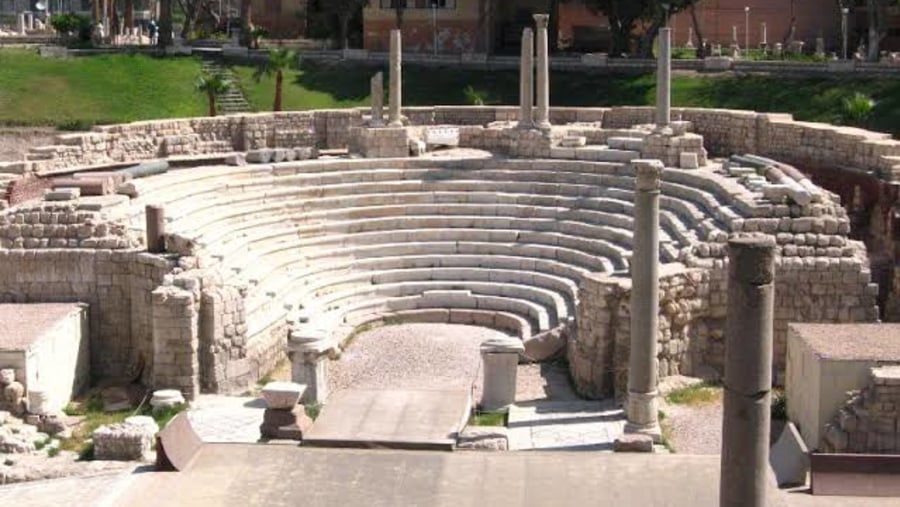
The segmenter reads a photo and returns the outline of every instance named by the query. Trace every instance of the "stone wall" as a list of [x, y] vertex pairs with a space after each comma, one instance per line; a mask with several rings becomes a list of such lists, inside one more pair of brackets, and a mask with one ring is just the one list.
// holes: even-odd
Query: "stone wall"
[[63, 248], [126, 249], [140, 246], [143, 239], [136, 236], [122, 223], [107, 220], [98, 207], [74, 202], [40, 202], [18, 206], [9, 213], [0, 214], [0, 248]]
[[246, 288], [223, 285], [211, 285], [202, 291], [199, 354], [199, 364], [201, 388], [205, 392], [240, 392], [274, 368], [277, 363], [285, 357], [285, 341], [288, 334], [287, 324], [283, 322], [274, 323], [264, 333], [258, 333], [252, 341], [248, 341], [248, 331], [245, 308]]
[[[628, 353], [630, 346], [630, 310], [631, 282], [629, 277], [621, 274], [592, 274], [584, 278], [579, 288], [579, 306], [577, 310], [577, 339], [569, 341], [568, 355], [571, 375], [577, 389], [582, 395], [592, 398], [601, 398], [611, 395], [622, 396], [627, 390]], [[699, 355], [699, 347], [692, 343], [701, 328], [707, 327], [699, 317], [711, 315], [710, 305], [714, 298], [710, 297], [708, 270], [687, 268], [680, 264], [663, 265], [660, 275], [659, 375], [696, 374], [692, 355]]]
[[[5, 169], [12, 172], [31, 171], [43, 174], [70, 167], [145, 160], [186, 152], [197, 154], [239, 151], [261, 147], [292, 147], [315, 139], [318, 148], [345, 148], [350, 142], [350, 127], [361, 125], [364, 109], [350, 109], [235, 115], [217, 117], [146, 121], [120, 125], [95, 127], [93, 132], [59, 135], [57, 145], [32, 149], [29, 162]], [[828, 166], [845, 166], [868, 172], [885, 180], [900, 178], [900, 141], [892, 140], [889, 134], [882, 134], [849, 127], [794, 121], [790, 115], [731, 110], [691, 108], [672, 108], [672, 119], [692, 122], [694, 132], [703, 136], [710, 151], [717, 155], [750, 152], [791, 163], [816, 163]], [[432, 107], [404, 108], [403, 112], [414, 125], [444, 124], [463, 125], [483, 125], [495, 121], [515, 121], [517, 108], [508, 106], [436, 106]], [[551, 109], [550, 121], [554, 123], [601, 122], [604, 128], [625, 128], [653, 122], [653, 109], [648, 107], [578, 108], [561, 107]]]
[[175, 284], [161, 286], [154, 290], [151, 295], [152, 315], [153, 366], [150, 380], [151, 386], [180, 389], [187, 400], [193, 400], [199, 393], [199, 313], [200, 293], [198, 280], [189, 278], [180, 278]]
[[900, 450], [900, 366], [883, 366], [871, 369], [870, 382], [863, 390], [851, 392], [847, 401], [830, 424], [826, 425], [821, 451], [836, 453], [856, 453], [897, 454]]
[[153, 355], [152, 340], [153, 325], [150, 298], [150, 294], [177, 265], [173, 259], [148, 254], [133, 250], [48, 250], [0, 249], [0, 302], [84, 302], [90, 305], [90, 316], [91, 370], [93, 378], [120, 377], [143, 372], [145, 377], [152, 368]]
[[91, 132], [58, 135], [54, 145], [30, 149], [25, 161], [7, 166], [4, 170], [19, 173], [35, 173], [41, 175], [70, 172], [75, 168], [133, 162], [164, 157], [217, 154], [268, 147], [284, 147], [315, 146], [319, 148], [338, 148], [348, 146], [350, 127], [362, 122], [359, 110], [323, 110], [254, 114], [147, 121], [116, 125], [95, 127]]
[[[679, 374], [709, 377], [720, 377], [724, 367], [724, 333], [727, 308], [727, 265], [720, 259], [711, 268], [699, 268], [676, 264], [663, 265], [660, 277], [659, 377]], [[792, 322], [873, 322], [877, 320], [877, 285], [871, 283], [870, 273], [864, 261], [856, 259], [831, 263], [829, 259], [817, 258], [780, 257], [777, 262], [774, 338], [774, 364], [776, 383], [783, 384], [786, 364], [788, 324]], [[623, 394], [626, 386], [630, 332], [630, 278], [624, 274], [594, 274], [584, 278], [579, 288], [578, 326], [577, 339], [569, 342], [568, 357], [576, 389], [585, 396], [594, 397]]]

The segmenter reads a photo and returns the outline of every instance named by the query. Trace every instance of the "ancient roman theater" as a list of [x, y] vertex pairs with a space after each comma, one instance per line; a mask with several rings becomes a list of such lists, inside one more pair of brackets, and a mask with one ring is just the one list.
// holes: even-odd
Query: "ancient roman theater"
[[[412, 322], [466, 324], [499, 330], [517, 339], [515, 344], [490, 342], [531, 362], [564, 357], [575, 390], [585, 399], [626, 398], [630, 429], [657, 431], [657, 379], [679, 374], [716, 380], [726, 368], [726, 323], [729, 317], [729, 242], [749, 238], [775, 247], [772, 375], [775, 385], [790, 384], [790, 364], [805, 360], [788, 350], [795, 323], [872, 323], [900, 316], [900, 270], [895, 269], [900, 143], [886, 135], [853, 128], [800, 122], [785, 114], [669, 107], [669, 57], [660, 58], [657, 107], [550, 108], [546, 48], [539, 45], [535, 79], [531, 52], [523, 50], [520, 106], [401, 107], [399, 31], [390, 76], [390, 111], [384, 116], [381, 73], [372, 78], [372, 108], [271, 113], [152, 121], [97, 127], [89, 132], [58, 135], [55, 145], [33, 148], [25, 160], [0, 164], [3, 197], [0, 215], [0, 297], [10, 326], [33, 321], [2, 346], [14, 373], [19, 386], [3, 396], [8, 407], [33, 398], [57, 411], [87, 384], [107, 379], [181, 392], [190, 401], [202, 393], [241, 394], [289, 357], [293, 382], [304, 385], [302, 403], [315, 404], [329, 398], [329, 371], [358, 333], [373, 326]], [[855, 447], [839, 434], [828, 445]], [[822, 429], [835, 408], [809, 427]], [[826, 414], [810, 405], [803, 414]], [[819, 377], [796, 373], [799, 382]]]

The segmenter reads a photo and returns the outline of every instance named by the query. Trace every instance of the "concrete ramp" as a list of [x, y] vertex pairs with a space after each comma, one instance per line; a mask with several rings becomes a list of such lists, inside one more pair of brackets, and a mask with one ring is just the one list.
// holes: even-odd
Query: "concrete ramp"
[[421, 390], [347, 389], [334, 393], [327, 401], [321, 413], [303, 441], [303, 446], [326, 447], [380, 448], [426, 450], [453, 450], [457, 435], [465, 424], [471, 409], [471, 396], [466, 389]]

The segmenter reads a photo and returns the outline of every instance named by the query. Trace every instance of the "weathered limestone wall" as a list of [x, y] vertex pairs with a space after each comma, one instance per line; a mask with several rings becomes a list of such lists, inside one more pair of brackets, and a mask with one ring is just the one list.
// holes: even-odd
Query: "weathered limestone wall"
[[6, 170], [14, 172], [33, 172], [41, 175], [68, 171], [72, 168], [128, 162], [167, 157], [224, 153], [268, 147], [281, 147], [290, 148], [310, 146], [321, 148], [339, 148], [348, 146], [350, 127], [362, 123], [362, 114], [356, 110], [322, 110], [223, 116], [219, 117], [145, 121], [118, 125], [95, 127], [92, 132], [57, 135], [55, 145], [39, 147], [30, 150], [26, 161], [8, 166]]
[[80, 205], [75, 202], [50, 202], [40, 201], [33, 204], [18, 206], [10, 213], [0, 215], [0, 248], [62, 248], [125, 249], [138, 247], [143, 241], [126, 228], [125, 224], [109, 221], [94, 207]]
[[838, 411], [833, 421], [825, 426], [824, 437], [820, 448], [823, 452], [846, 453], [873, 453], [896, 454], [900, 451], [900, 366], [883, 366], [870, 369], [870, 382], [862, 391], [852, 391], [843, 408]]
[[146, 374], [152, 366], [152, 316], [150, 300], [150, 292], [161, 284], [165, 275], [176, 266], [173, 260], [132, 250], [48, 250], [0, 249], [0, 302], [87, 302], [90, 306], [90, 336], [91, 350], [97, 352], [90, 354], [92, 377], [118, 377], [131, 373], [139, 373], [142, 365]]
[[195, 279], [186, 279], [192, 283], [161, 286], [152, 292], [152, 317], [153, 365], [150, 385], [181, 390], [187, 400], [193, 400], [199, 393], [199, 306], [200, 294], [199, 285]]
[[240, 392], [270, 371], [285, 355], [285, 340], [288, 334], [287, 323], [280, 321], [276, 322], [263, 332], [256, 335], [252, 341], [247, 338], [248, 330], [245, 307], [246, 288], [223, 285], [204, 287], [201, 298], [201, 312], [199, 352], [199, 365], [201, 389], [205, 392]]
[[[678, 264], [663, 265], [660, 277], [659, 377], [678, 374], [695, 375], [721, 374], [724, 367], [724, 329], [727, 310], [727, 265], [718, 262], [714, 268], [693, 268]], [[815, 258], [784, 257], [777, 260], [774, 347], [776, 383], [783, 383], [786, 361], [788, 324], [792, 322], [873, 322], [877, 320], [877, 285], [871, 283], [871, 275], [865, 263], [856, 259], [838, 260], [830, 265], [829, 259]], [[626, 385], [630, 326], [629, 317], [630, 279], [625, 275], [596, 274], [584, 278], [579, 288], [578, 328], [577, 339], [569, 343], [568, 356], [574, 383], [580, 393], [592, 397], [623, 393]]]
[[[628, 352], [630, 345], [630, 313], [631, 279], [625, 274], [593, 274], [584, 278], [579, 288], [579, 306], [577, 310], [578, 333], [577, 340], [570, 340], [568, 352], [571, 373], [576, 387], [581, 394], [593, 398], [599, 398], [611, 395], [624, 395], [627, 386]], [[698, 317], [710, 315], [709, 271], [701, 269], [690, 269], [680, 264], [663, 265], [660, 274], [660, 324], [658, 353], [660, 377], [671, 375], [694, 373], [694, 359], [690, 356], [698, 352], [691, 342], [703, 325]]]

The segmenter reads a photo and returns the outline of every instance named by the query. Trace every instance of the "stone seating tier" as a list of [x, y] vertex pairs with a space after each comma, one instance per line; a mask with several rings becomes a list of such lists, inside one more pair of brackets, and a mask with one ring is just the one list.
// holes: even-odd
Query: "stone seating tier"
[[[326, 160], [171, 170], [167, 173], [131, 181], [120, 190], [133, 197], [129, 206], [110, 211], [109, 216], [124, 216], [136, 233], [142, 227], [145, 204], [164, 205], [169, 235], [179, 254], [196, 256], [220, 283], [241, 288], [247, 325], [246, 342], [280, 331], [287, 322], [298, 340], [318, 339], [337, 349], [355, 326], [381, 315], [402, 312], [461, 310], [507, 312], [516, 324], [506, 327], [524, 338], [568, 327], [578, 305], [578, 284], [587, 273], [626, 270], [631, 258], [634, 222], [634, 169], [624, 161], [634, 159], [629, 152], [642, 138], [610, 138], [605, 153], [622, 153], [621, 162], [471, 159], [453, 160]], [[666, 262], [722, 259], [728, 233], [741, 230], [777, 233], [782, 248], [815, 246], [809, 254], [825, 254], [828, 247], [842, 256], [855, 249], [846, 242], [847, 219], [838, 206], [818, 203], [802, 207], [773, 204], [715, 166], [697, 170], [668, 169], [663, 175], [661, 203], [661, 261]]]

